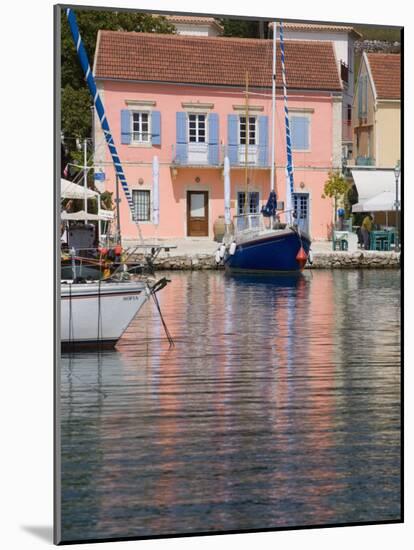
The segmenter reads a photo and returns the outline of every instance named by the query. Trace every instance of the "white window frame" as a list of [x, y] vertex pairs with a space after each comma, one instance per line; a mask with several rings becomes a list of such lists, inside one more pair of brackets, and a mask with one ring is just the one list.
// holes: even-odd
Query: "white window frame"
[[131, 217], [133, 221], [137, 221], [141, 224], [144, 223], [152, 223], [152, 196], [151, 189], [147, 188], [134, 188], [136, 189], [132, 189], [132, 197], [134, 206], [134, 210], [135, 208], [136, 201], [134, 197], [134, 194], [138, 194], [144, 192], [149, 194], [149, 214], [148, 219], [139, 219], [135, 216], [131, 216]]
[[[248, 215], [255, 215], [260, 214], [261, 196], [260, 190], [258, 189], [252, 189], [248, 190], [248, 196], [253, 193], [256, 193], [258, 196], [258, 211], [256, 212], [250, 212], [250, 207], [251, 205], [250, 198], [249, 196], [248, 204], [248, 208], [249, 210]], [[239, 197], [241, 193], [245, 194], [247, 192], [243, 189], [239, 189], [238, 188], [236, 198], [237, 196], [237, 206], [236, 211], [238, 216], [243, 215], [244, 215], [240, 210], [240, 206], [243, 204], [244, 207], [244, 201], [242, 204], [239, 198]]]
[[[255, 143], [253, 144], [247, 143], [248, 147], [250, 148], [255, 147], [259, 144], [259, 138], [258, 117], [255, 115], [249, 114], [249, 119], [253, 118], [255, 122], [254, 125], [254, 133]], [[242, 118], [246, 118], [245, 114], [240, 114], [238, 118], [238, 141], [240, 146], [243, 147], [247, 144], [241, 143], [241, 124], [242, 126], [241, 120]], [[251, 130], [250, 127], [250, 122], [249, 124], [249, 134]], [[247, 132], [247, 128], [246, 126], [245, 133]], [[250, 140], [250, 136], [249, 135], [249, 139], [248, 142]]]
[[[189, 146], [196, 146], [198, 145], [203, 146], [208, 144], [208, 113], [202, 112], [187, 112], [187, 138]], [[196, 119], [196, 141], [190, 141], [190, 117], [195, 115]], [[204, 141], [199, 141], [199, 116], [204, 116]]]
[[[299, 195], [307, 195], [307, 225], [308, 233], [311, 234], [312, 222], [312, 194], [309, 190], [303, 189], [305, 190], [298, 191], [293, 194], [294, 195], [298, 196]], [[292, 197], [292, 208], [294, 205], [294, 197]]]
[[[131, 115], [131, 144], [135, 146], [144, 146], [151, 147], [152, 143], [152, 120], [151, 111], [142, 109], [135, 109], [130, 111]], [[142, 115], [144, 114], [148, 116], [148, 130], [147, 132], [148, 136], [148, 140], [136, 139], [135, 140], [134, 135], [138, 132], [134, 132], [134, 115], [140, 115], [140, 121], [139, 125], [142, 129]], [[139, 133], [143, 133], [142, 131]]]

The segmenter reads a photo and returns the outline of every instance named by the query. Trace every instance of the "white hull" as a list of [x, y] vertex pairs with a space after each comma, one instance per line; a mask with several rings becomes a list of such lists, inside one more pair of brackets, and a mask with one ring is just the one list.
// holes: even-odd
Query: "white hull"
[[61, 344], [92, 344], [99, 341], [114, 345], [128, 327], [132, 320], [151, 295], [148, 285], [142, 282], [108, 283], [71, 284], [61, 284]]

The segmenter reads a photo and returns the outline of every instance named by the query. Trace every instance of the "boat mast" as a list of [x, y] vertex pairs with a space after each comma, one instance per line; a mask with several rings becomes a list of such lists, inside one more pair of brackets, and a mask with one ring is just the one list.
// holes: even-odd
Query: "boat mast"
[[120, 183], [129, 206], [138, 231], [140, 242], [144, 243], [143, 237], [139, 223], [135, 215], [135, 208], [131, 192], [128, 185], [117, 150], [104, 109], [89, 62], [87, 54], [79, 30], [76, 19], [75, 13], [71, 8], [67, 8], [66, 11], [67, 18], [74, 43], [87, 85], [92, 96], [95, 107], [112, 159], [115, 171], [118, 176]]
[[248, 71], [246, 71], [246, 81], [245, 104], [245, 192], [244, 211], [244, 215], [247, 216], [248, 214], [247, 208], [248, 202], [248, 154], [249, 132], [249, 117], [248, 94], [249, 78]]
[[277, 30], [276, 21], [273, 24], [273, 48], [272, 71], [272, 124], [271, 147], [271, 191], [275, 191], [275, 112], [276, 90], [276, 36]]
[[87, 159], [87, 141], [85, 138], [83, 142], [84, 162], [83, 168], [84, 190], [84, 199], [85, 221], [85, 226], [87, 223], [87, 191], [88, 188], [87, 185], [88, 166]]
[[293, 162], [292, 153], [291, 135], [290, 128], [286, 80], [285, 59], [283, 28], [283, 24], [280, 20], [280, 39], [281, 61], [282, 77], [284, 101], [285, 124], [286, 142], [286, 156], [287, 160], [286, 169], [286, 203], [285, 207], [286, 217], [286, 222], [291, 225], [292, 221], [292, 204], [294, 188]]

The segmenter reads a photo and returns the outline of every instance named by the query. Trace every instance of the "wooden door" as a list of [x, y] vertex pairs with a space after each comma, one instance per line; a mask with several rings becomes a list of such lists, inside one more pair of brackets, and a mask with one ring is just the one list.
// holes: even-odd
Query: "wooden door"
[[187, 236], [208, 236], [208, 192], [206, 191], [187, 191]]

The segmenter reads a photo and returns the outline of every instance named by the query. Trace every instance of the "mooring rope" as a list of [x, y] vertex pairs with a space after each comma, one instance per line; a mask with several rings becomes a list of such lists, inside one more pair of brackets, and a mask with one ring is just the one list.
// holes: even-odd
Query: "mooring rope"
[[169, 349], [176, 347], [172, 336], [167, 326], [162, 313], [158, 299], [156, 295], [157, 291], [167, 284], [167, 280], [163, 279], [158, 282], [159, 283], [150, 288], [150, 293], [153, 299], [159, 314], [167, 339], [169, 343]]

